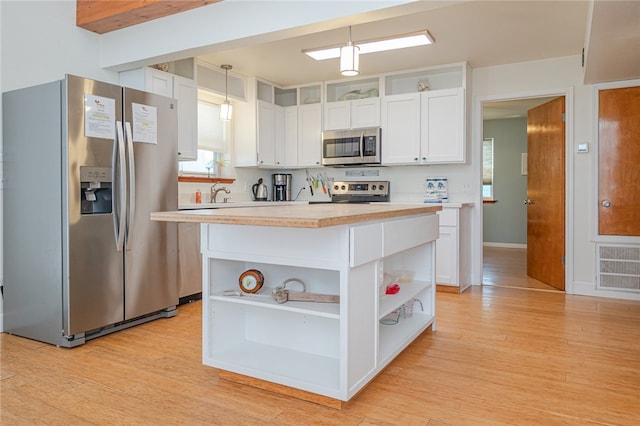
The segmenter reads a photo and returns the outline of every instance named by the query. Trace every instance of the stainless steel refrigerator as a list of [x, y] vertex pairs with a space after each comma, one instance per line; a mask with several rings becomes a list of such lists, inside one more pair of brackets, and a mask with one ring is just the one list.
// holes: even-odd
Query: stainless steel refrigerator
[[175, 316], [178, 302], [177, 279], [177, 223], [150, 222], [150, 212], [178, 209], [177, 117], [175, 101], [165, 97], [88, 79], [67, 75], [64, 80], [3, 93], [4, 227], [4, 323], [6, 332], [65, 347], [75, 347], [89, 339], [157, 318]]

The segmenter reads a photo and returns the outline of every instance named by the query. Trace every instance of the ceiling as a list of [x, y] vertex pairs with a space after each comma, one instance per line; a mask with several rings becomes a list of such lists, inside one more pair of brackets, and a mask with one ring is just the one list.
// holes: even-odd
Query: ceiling
[[[622, 33], [618, 44], [628, 51], [626, 57], [638, 58], [619, 62], [625, 70], [616, 69], [616, 61], [606, 54], [606, 70], [596, 77], [602, 81], [624, 79], [625, 73], [638, 74], [627, 78], [640, 78], [640, 55], [633, 48], [640, 45], [640, 6], [640, 1], [598, 1], [590, 27], [590, 1], [571, 1], [491, 1], [449, 1], [447, 2], [421, 1], [410, 3], [399, 12], [397, 7], [391, 17], [359, 15], [323, 23], [323, 30], [299, 28], [297, 32], [304, 35], [265, 42], [255, 38], [241, 47], [226, 50], [218, 45], [216, 51], [198, 57], [212, 65], [231, 64], [235, 73], [247, 76], [257, 76], [282, 86], [341, 79], [338, 59], [315, 61], [300, 52], [304, 49], [347, 43], [348, 25], [352, 25], [352, 39], [356, 45], [358, 41], [428, 29], [435, 39], [435, 45], [362, 55], [360, 59], [360, 77], [397, 71], [466, 61], [474, 68], [581, 54], [586, 45], [589, 62], [595, 69], [602, 66], [598, 59], [612, 49], [603, 42], [613, 37], [612, 32]], [[618, 15], [622, 15], [618, 25], [609, 25]], [[585, 41], [588, 35], [592, 43]]]

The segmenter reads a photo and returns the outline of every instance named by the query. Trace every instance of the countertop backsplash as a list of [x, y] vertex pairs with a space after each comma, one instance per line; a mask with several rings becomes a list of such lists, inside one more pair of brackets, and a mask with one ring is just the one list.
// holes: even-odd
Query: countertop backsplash
[[[226, 197], [231, 202], [247, 202], [252, 201], [251, 187], [261, 178], [268, 188], [269, 198], [272, 199], [272, 173], [292, 173], [292, 195], [293, 201], [330, 201], [329, 195], [316, 196], [317, 191], [311, 196], [306, 179], [306, 169], [313, 178], [321, 173], [327, 180], [327, 188], [335, 180], [390, 180], [391, 203], [423, 203], [426, 187], [426, 178], [434, 176], [442, 176], [448, 178], [449, 195], [448, 204], [466, 204], [475, 202], [473, 189], [476, 185], [468, 179], [469, 174], [468, 165], [441, 165], [439, 166], [406, 166], [384, 167], [344, 168], [325, 168], [286, 170], [274, 170], [251, 168], [234, 168], [232, 177], [236, 181], [232, 184], [218, 184], [217, 187], [225, 186], [230, 190], [230, 194], [219, 193], [219, 201]], [[179, 185], [179, 205], [195, 204], [195, 194], [199, 189], [202, 194], [202, 203], [210, 203], [210, 194], [211, 184], [193, 183], [181, 183]]]

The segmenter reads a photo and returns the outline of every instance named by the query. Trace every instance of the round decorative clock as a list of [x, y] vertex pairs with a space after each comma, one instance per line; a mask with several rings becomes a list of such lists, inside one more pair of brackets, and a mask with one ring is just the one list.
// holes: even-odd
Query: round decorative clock
[[258, 292], [261, 288], [264, 282], [264, 277], [262, 273], [258, 270], [254, 269], [249, 269], [241, 274], [239, 278], [239, 286], [242, 291], [246, 293], [254, 293]]

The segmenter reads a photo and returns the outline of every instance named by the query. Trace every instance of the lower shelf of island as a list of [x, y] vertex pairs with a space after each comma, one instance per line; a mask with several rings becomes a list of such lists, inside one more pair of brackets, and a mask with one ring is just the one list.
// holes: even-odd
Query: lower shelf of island
[[435, 320], [433, 298], [433, 283], [426, 281], [412, 281], [412, 282], [400, 284], [400, 290], [397, 294], [381, 296], [379, 304], [378, 349], [378, 366], [384, 366], [389, 362], [430, 326], [432, 326]]
[[208, 357], [204, 359], [204, 364], [227, 371], [262, 380], [275, 383], [341, 400], [340, 389], [340, 361], [338, 357], [323, 356], [250, 341], [245, 341], [240, 343], [219, 348]]
[[[315, 304], [307, 302], [288, 302], [284, 304], [273, 304], [267, 299], [241, 303], [233, 298], [213, 296], [207, 326], [210, 344], [204, 348], [204, 363], [209, 366], [339, 399], [340, 395], [340, 343], [337, 337], [340, 333], [339, 314], [325, 311], [308, 310], [304, 306]], [[333, 311], [340, 309], [338, 304], [316, 304]]]

